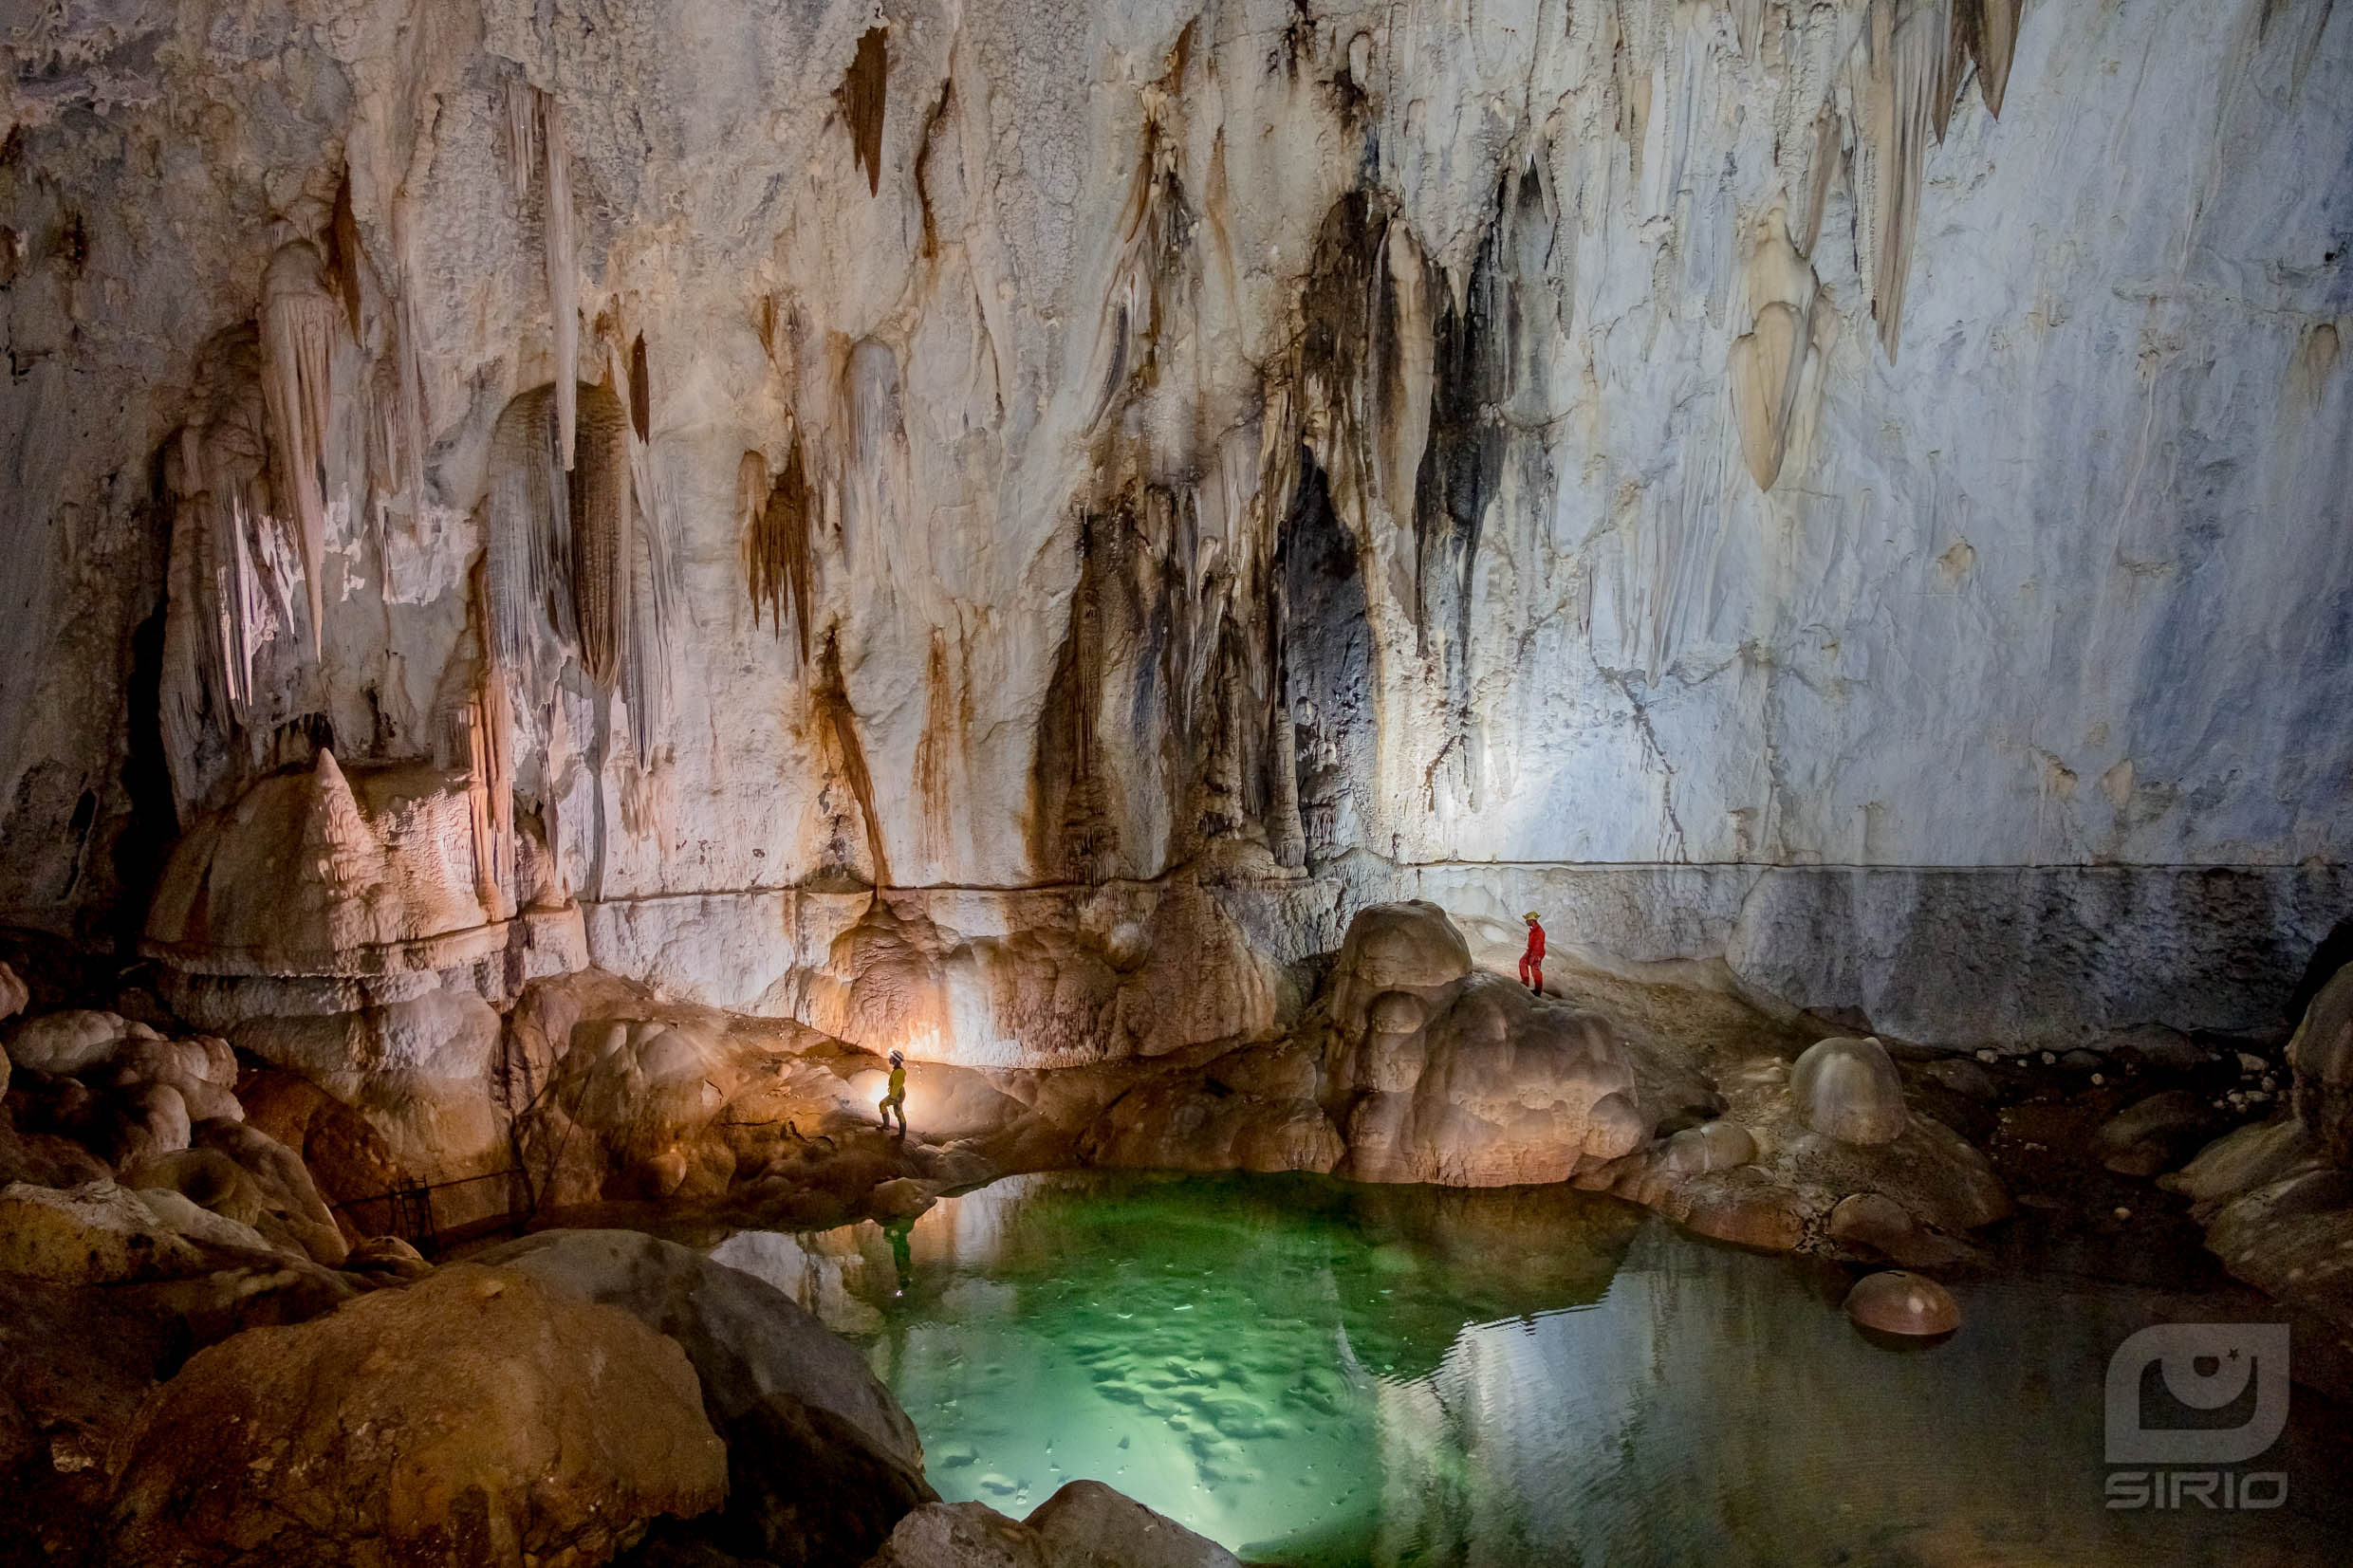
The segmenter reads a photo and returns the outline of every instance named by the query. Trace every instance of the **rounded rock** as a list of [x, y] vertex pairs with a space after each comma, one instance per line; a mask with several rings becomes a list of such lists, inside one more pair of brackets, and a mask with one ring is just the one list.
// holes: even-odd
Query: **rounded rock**
[[1959, 1306], [1950, 1292], [1931, 1279], [1903, 1270], [1887, 1270], [1866, 1276], [1855, 1284], [1844, 1301], [1844, 1310], [1855, 1322], [1879, 1332], [1913, 1337], [1933, 1337], [1955, 1332], [1962, 1322]]
[[1408, 1035], [1418, 1031], [1427, 1020], [1428, 1008], [1422, 999], [1409, 992], [1392, 990], [1376, 997], [1368, 1009], [1368, 1024], [1373, 1032], [1384, 1034]]
[[1829, 1039], [1817, 1042], [1799, 1057], [1791, 1074], [1791, 1089], [1799, 1116], [1808, 1129], [1843, 1142], [1868, 1145], [1888, 1143], [1900, 1135], [1911, 1123], [1899, 1079], [1893, 1061], [1876, 1037]]

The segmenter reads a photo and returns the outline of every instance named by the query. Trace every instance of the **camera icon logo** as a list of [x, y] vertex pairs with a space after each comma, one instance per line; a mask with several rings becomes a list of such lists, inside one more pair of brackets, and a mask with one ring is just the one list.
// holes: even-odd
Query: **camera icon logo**
[[[2261, 1455], [2281, 1437], [2288, 1420], [2289, 1328], [2282, 1323], [2175, 1323], [2150, 1326], [2126, 1338], [2110, 1358], [2105, 1384], [2105, 1436], [2107, 1464], [2215, 1466], [2236, 1464]], [[2143, 1387], [2151, 1365], [2158, 1366], [2165, 1393], [2185, 1411], [2223, 1411], [2245, 1400], [2251, 1383], [2251, 1410], [2236, 1425], [2147, 1425]]]

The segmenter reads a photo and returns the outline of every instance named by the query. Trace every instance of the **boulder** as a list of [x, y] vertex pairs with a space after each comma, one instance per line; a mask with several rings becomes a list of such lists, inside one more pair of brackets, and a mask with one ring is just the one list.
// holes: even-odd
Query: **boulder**
[[345, 1271], [388, 1281], [415, 1281], [430, 1273], [433, 1266], [413, 1245], [397, 1236], [379, 1236], [366, 1239], [351, 1248], [343, 1265]]
[[1923, 1276], [1901, 1270], [1887, 1270], [1865, 1276], [1853, 1286], [1844, 1301], [1844, 1310], [1858, 1324], [1885, 1334], [1922, 1337], [1951, 1334], [1960, 1326], [1961, 1315], [1957, 1302], [1944, 1286]]
[[1901, 1134], [1911, 1120], [1904, 1102], [1900, 1078], [1891, 1058], [1876, 1037], [1829, 1039], [1818, 1042], [1800, 1055], [1791, 1071], [1790, 1087], [1801, 1119], [1812, 1131], [1844, 1142], [1868, 1145], [1891, 1142]]
[[389, 1223], [390, 1204], [386, 1195], [403, 1184], [403, 1172], [390, 1142], [363, 1115], [295, 1071], [267, 1067], [244, 1078], [238, 1091], [246, 1121], [299, 1155], [324, 1201], [356, 1216], [355, 1224], [362, 1228]]
[[1335, 1023], [1351, 1035], [1362, 1034], [1377, 998], [1384, 1003], [1383, 1027], [1397, 1033], [1398, 1013], [1405, 1002], [1389, 999], [1388, 992], [1426, 1004], [1472, 973], [1473, 966], [1468, 943], [1438, 905], [1421, 899], [1368, 906], [1356, 913], [1350, 923], [1330, 980]]
[[215, 1248], [268, 1255], [276, 1251], [271, 1242], [251, 1226], [201, 1207], [180, 1191], [166, 1188], [139, 1189], [136, 1194], [160, 1226], [190, 1242]]
[[1858, 1192], [1843, 1198], [1830, 1211], [1826, 1225], [1831, 1238], [1910, 1267], [1944, 1266], [1973, 1256], [1972, 1247], [1930, 1229], [1898, 1201], [1878, 1192]]
[[2191, 1091], [2168, 1090], [2135, 1102], [2103, 1124], [2094, 1135], [2094, 1148], [2104, 1169], [2121, 1175], [2147, 1178], [2176, 1167], [2195, 1152], [2215, 1129], [2216, 1119], [2207, 1100]]
[[[1349, 1109], [1342, 1173], [1356, 1180], [1498, 1186], [1556, 1182], [1632, 1152], [1649, 1137], [1651, 1120], [1639, 1107], [1632, 1061], [1613, 1027], [1599, 1015], [1539, 1001], [1510, 981], [1482, 972], [1440, 987], [1419, 1037], [1400, 1037], [1364, 1028], [1343, 1051], [1337, 1078], [1357, 1087], [1394, 1081], [1410, 1087], [1368, 1092]], [[1430, 962], [1428, 922], [1418, 917], [1376, 929], [1417, 936], [1377, 966], [1383, 992], [1394, 989], [1399, 973], [1429, 975], [1450, 967]]]
[[1787, 1252], [1798, 1246], [1805, 1237], [1805, 1216], [1796, 1194], [1751, 1166], [1718, 1174], [1697, 1178], [1677, 1188], [1665, 1204], [1666, 1211], [1692, 1231], [1759, 1251]]
[[1024, 1523], [1041, 1537], [1051, 1568], [1240, 1568], [1237, 1559], [1228, 1550], [1101, 1483], [1080, 1479], [1065, 1485], [1029, 1515]]
[[880, 1545], [903, 1514], [936, 1497], [923, 1479], [920, 1442], [910, 1421], [857, 1352], [771, 1285], [675, 1245], [631, 1231], [552, 1231], [524, 1238], [481, 1254], [482, 1262], [528, 1274], [552, 1289], [628, 1312], [684, 1349], [703, 1387], [705, 1406], [728, 1444], [730, 1485], [725, 1513], [689, 1527], [664, 1526], [665, 1536], [693, 1535], [728, 1553], [789, 1565], [861, 1561]]
[[124, 1180], [137, 1187], [163, 1189], [179, 1193], [204, 1208], [258, 1231], [274, 1243], [308, 1256], [326, 1267], [340, 1266], [346, 1257], [347, 1245], [298, 1157], [256, 1129], [240, 1122], [215, 1120], [198, 1124], [195, 1148], [158, 1154], [124, 1169]]
[[2297, 1116], [2311, 1132], [2324, 1157], [2341, 1166], [2353, 1166], [2353, 965], [2341, 968], [2314, 997], [2288, 1045], [2288, 1060], [2294, 1076], [2293, 1104]]
[[192, 1121], [214, 1118], [243, 1119], [244, 1113], [234, 1094], [238, 1072], [234, 1055], [227, 1042], [210, 1035], [182, 1038], [132, 1039], [123, 1042], [111, 1061], [113, 1084], [124, 1091], [149, 1085], [168, 1086], [179, 1096]]
[[327, 1267], [339, 1266], [348, 1251], [332, 1215], [300, 1157], [257, 1128], [226, 1117], [198, 1122], [192, 1133], [194, 1145], [228, 1155], [251, 1175], [273, 1217], [315, 1260]]
[[7, 1055], [14, 1066], [63, 1076], [77, 1074], [108, 1061], [133, 1034], [152, 1035], [153, 1031], [130, 1024], [116, 1013], [86, 1009], [68, 1009], [21, 1021], [7, 1037]]
[[1990, 1101], [1998, 1097], [1998, 1087], [1991, 1075], [1978, 1063], [1966, 1058], [1947, 1057], [1927, 1063], [1920, 1070], [1923, 1076], [1943, 1088], [1973, 1101]]
[[14, 1183], [0, 1190], [0, 1272], [65, 1284], [100, 1284], [193, 1272], [204, 1266], [200, 1253], [167, 1226], [132, 1191], [106, 1180], [65, 1190]]
[[1312, 1055], [1288, 1044], [1243, 1048], [1216, 1058], [1196, 1072], [1174, 1075], [1141, 1083], [1107, 1106], [1081, 1138], [1080, 1154], [1088, 1164], [1111, 1167], [1183, 1171], [1330, 1171], [1345, 1152], [1343, 1140], [1317, 1099], [1321, 1078]]
[[717, 1505], [726, 1491], [726, 1458], [683, 1351], [626, 1313], [584, 1301], [514, 1270], [456, 1264], [405, 1289], [373, 1293], [305, 1324], [250, 1330], [198, 1353], [144, 1408], [125, 1438], [112, 1503], [110, 1561], [123, 1566], [402, 1568], [412, 1564], [603, 1563], [658, 1515], [692, 1517]]
[[[29, 1001], [29, 989], [9, 964], [0, 961], [0, 1022], [13, 1017], [26, 1008]], [[6, 1080], [5, 1054], [0, 1052], [0, 1089], [4, 1089]]]
[[951, 1504], [937, 1502], [912, 1511], [898, 1522], [880, 1551], [868, 1559], [867, 1568], [1052, 1568], [1038, 1533], [977, 1502]]
[[1238, 1559], [1225, 1548], [1096, 1481], [1070, 1481], [1018, 1523], [978, 1503], [930, 1504], [906, 1515], [871, 1562], [871, 1568], [1239, 1568]]

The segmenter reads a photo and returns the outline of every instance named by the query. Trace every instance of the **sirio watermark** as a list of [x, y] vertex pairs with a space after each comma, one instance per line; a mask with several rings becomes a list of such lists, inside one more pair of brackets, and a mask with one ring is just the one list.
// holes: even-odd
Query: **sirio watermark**
[[2113, 1353], [2105, 1380], [2105, 1506], [2115, 1510], [2158, 1509], [2260, 1510], [2282, 1507], [2288, 1499], [2286, 1471], [2237, 1468], [2266, 1453], [2284, 1433], [2288, 1417], [2289, 1329], [2282, 1323], [2178, 1323], [2154, 1325], [2131, 1336]]

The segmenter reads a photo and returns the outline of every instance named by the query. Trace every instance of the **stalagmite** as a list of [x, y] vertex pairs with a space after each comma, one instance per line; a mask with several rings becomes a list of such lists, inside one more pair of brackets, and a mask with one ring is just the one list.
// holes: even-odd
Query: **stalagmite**
[[470, 609], [474, 636], [482, 654], [463, 714], [477, 878], [485, 910], [495, 919], [509, 918], [515, 912], [516, 891], [513, 802], [513, 722], [508, 684], [490, 656], [493, 629], [486, 563], [478, 564], [470, 578]]
[[314, 657], [323, 648], [325, 505], [323, 467], [326, 443], [333, 427], [332, 375], [334, 341], [343, 315], [327, 286], [318, 252], [306, 243], [297, 241], [281, 249], [270, 260], [264, 286], [261, 318], [265, 390], [272, 436], [299, 524]]
[[837, 97], [857, 159], [869, 175], [870, 194], [879, 194], [882, 131], [887, 102], [888, 63], [886, 30], [879, 26], [862, 34]]

